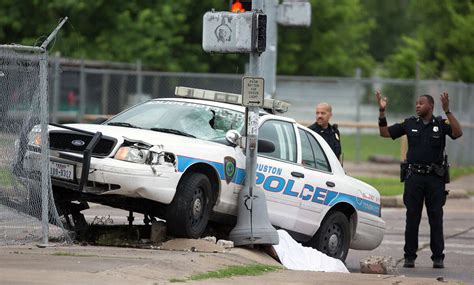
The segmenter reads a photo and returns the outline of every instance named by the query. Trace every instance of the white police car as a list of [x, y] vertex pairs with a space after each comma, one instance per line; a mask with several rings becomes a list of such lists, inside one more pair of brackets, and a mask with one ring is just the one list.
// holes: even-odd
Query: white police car
[[[238, 194], [243, 186], [245, 174], [245, 151], [238, 142], [245, 124], [245, 109], [241, 105], [187, 98], [168, 98], [151, 100], [133, 107], [100, 124], [73, 124], [51, 127], [49, 131], [51, 155], [51, 175], [55, 199], [62, 213], [74, 213], [82, 209], [76, 201], [90, 201], [145, 214], [146, 216], [166, 219], [169, 235], [196, 238], [204, 233], [209, 220], [234, 220], [237, 213]], [[380, 194], [373, 187], [346, 175], [338, 160], [326, 142], [320, 136], [289, 118], [278, 116], [262, 110], [260, 114], [259, 139], [268, 144], [261, 144], [257, 162], [256, 184], [265, 190], [270, 221], [274, 226], [287, 230], [294, 238], [334, 257], [344, 260], [349, 248], [367, 250], [375, 249], [383, 239], [385, 223], [381, 218]], [[178, 88], [177, 93], [198, 95], [204, 99], [210, 96], [216, 100], [236, 102], [233, 94]]]

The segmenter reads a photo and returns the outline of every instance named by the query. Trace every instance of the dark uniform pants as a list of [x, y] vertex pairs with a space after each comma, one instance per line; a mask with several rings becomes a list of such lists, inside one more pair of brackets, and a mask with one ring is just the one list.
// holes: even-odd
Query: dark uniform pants
[[443, 212], [443, 207], [446, 201], [446, 196], [444, 179], [434, 174], [423, 175], [417, 174], [411, 174], [405, 181], [405, 189], [403, 199], [406, 209], [405, 248], [404, 246], [405, 258], [415, 260], [417, 256], [419, 226], [422, 214], [423, 204], [425, 200], [430, 228], [430, 246], [432, 253], [431, 259], [444, 259]]

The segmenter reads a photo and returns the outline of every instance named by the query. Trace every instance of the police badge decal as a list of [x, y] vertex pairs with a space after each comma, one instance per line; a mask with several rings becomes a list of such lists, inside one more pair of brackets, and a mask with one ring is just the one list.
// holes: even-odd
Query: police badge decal
[[226, 183], [229, 184], [232, 180], [235, 174], [236, 170], [236, 161], [234, 158], [227, 156], [224, 159], [224, 171]]

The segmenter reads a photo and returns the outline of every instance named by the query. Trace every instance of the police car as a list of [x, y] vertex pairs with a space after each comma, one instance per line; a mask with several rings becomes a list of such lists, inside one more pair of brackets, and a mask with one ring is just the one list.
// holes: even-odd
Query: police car
[[[51, 179], [56, 202], [62, 214], [77, 213], [86, 202], [93, 202], [141, 213], [150, 218], [157, 217], [167, 220], [168, 234], [178, 237], [198, 238], [203, 234], [210, 220], [236, 221], [239, 191], [243, 188], [245, 173], [245, 151], [240, 140], [245, 128], [245, 108], [239, 104], [240, 95], [177, 87], [176, 94], [195, 98], [176, 98], [154, 99], [128, 109], [101, 124], [74, 124], [49, 126]], [[259, 120], [259, 150], [256, 173], [256, 185], [264, 189], [267, 200], [269, 219], [275, 227], [287, 230], [295, 239], [334, 257], [344, 260], [349, 249], [371, 250], [377, 247], [383, 239], [385, 223], [381, 218], [380, 194], [372, 186], [346, 175], [338, 160], [322, 137], [292, 119], [272, 114], [285, 106], [269, 99], [271, 111], [260, 110]], [[33, 138], [29, 144], [36, 144]]]

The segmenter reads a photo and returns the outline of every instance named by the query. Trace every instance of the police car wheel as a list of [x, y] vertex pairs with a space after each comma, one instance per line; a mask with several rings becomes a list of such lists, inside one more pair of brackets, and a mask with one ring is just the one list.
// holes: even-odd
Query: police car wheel
[[350, 233], [349, 222], [347, 218], [343, 213], [336, 211], [329, 213], [324, 219], [318, 231], [314, 237], [312, 243], [313, 247], [329, 256], [345, 261], [348, 253], [350, 241]]
[[198, 173], [190, 173], [185, 176], [178, 186], [174, 199], [167, 209], [167, 228], [169, 235], [177, 237], [193, 238], [197, 238], [201, 237], [205, 230], [208, 223], [211, 210], [211, 185], [208, 178], [204, 174]]

